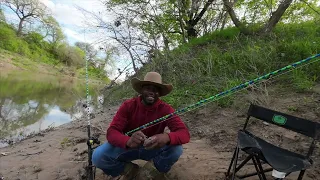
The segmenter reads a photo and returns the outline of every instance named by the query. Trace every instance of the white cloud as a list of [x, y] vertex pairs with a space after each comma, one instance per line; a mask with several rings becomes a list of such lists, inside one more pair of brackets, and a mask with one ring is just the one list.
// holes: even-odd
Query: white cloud
[[83, 35], [80, 34], [80, 33], [68, 28], [63, 27], [62, 29], [64, 33], [69, 39], [70, 40], [68, 41], [73, 41], [71, 40], [70, 39], [72, 39], [76, 41], [84, 41]]
[[104, 7], [99, 0], [76, 0], [78, 1], [72, 0], [58, 0], [54, 1], [50, 0], [41, 0], [52, 12], [53, 15], [62, 26], [79, 26], [81, 27], [85, 25], [86, 18], [83, 14], [83, 13], [76, 8], [79, 7], [91, 12], [97, 12], [95, 13], [102, 12], [104, 8]]
[[68, 25], [75, 25], [80, 26], [83, 18], [82, 14], [78, 12], [78, 10], [73, 6], [69, 4], [66, 4], [67, 1], [54, 3], [53, 1], [49, 0], [41, 0], [41, 2], [45, 4], [52, 12], [53, 17], [59, 22], [61, 26]]
[[[53, 16], [59, 23], [64, 33], [67, 37], [68, 41], [72, 44], [76, 41], [81, 41], [91, 43], [93, 43], [97, 49], [99, 45], [95, 44], [96, 41], [101, 40], [101, 37], [98, 37], [100, 33], [96, 32], [89, 32], [87, 28], [88, 28], [88, 22], [93, 24], [94, 19], [89, 17], [85, 17], [85, 16], [77, 7], [82, 8], [90, 12], [105, 14], [104, 5], [98, 0], [43, 0], [39, 0], [44, 4], [51, 10]], [[108, 19], [112, 19], [112, 17], [107, 16], [102, 16]]]
[[45, 5], [50, 9], [52, 9], [50, 10], [54, 9], [55, 4], [50, 0], [40, 0], [40, 2], [41, 2]]
[[84, 17], [74, 6], [70, 6], [66, 4], [62, 4], [58, 3], [60, 4], [56, 4], [56, 7], [54, 11], [54, 15], [57, 20], [63, 25], [71, 25], [82, 26], [83, 24]]

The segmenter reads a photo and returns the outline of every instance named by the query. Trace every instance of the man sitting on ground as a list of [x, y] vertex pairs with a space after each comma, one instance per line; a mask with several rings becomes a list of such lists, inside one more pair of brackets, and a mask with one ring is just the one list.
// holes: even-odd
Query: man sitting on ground
[[[148, 179], [163, 178], [164, 176], [178, 160], [182, 154], [183, 150], [182, 145], [190, 141], [190, 135], [188, 129], [181, 120], [179, 116], [175, 115], [165, 121], [140, 131], [135, 132], [130, 137], [124, 134], [129, 131], [134, 129], [154, 120], [174, 112], [174, 109], [168, 104], [158, 98], [169, 94], [173, 88], [171, 84], [163, 84], [161, 74], [154, 72], [148, 72], [142, 81], [134, 77], [131, 82], [134, 90], [140, 94], [139, 96], [126, 101], [120, 106], [109, 127], [106, 134], [107, 142], [95, 149], [92, 159], [94, 165], [98, 168], [104, 171], [105, 174], [115, 177], [122, 175], [127, 179], [131, 179], [135, 177], [138, 179]], [[149, 161], [139, 172], [139, 166], [131, 162], [138, 159]], [[169, 133], [164, 132], [165, 127], [168, 127], [170, 131]]]

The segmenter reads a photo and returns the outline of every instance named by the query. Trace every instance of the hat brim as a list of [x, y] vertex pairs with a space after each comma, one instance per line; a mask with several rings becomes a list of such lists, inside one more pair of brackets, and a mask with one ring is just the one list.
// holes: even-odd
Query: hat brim
[[171, 92], [173, 88], [174, 87], [170, 84], [161, 84], [149, 81], [143, 81], [137, 78], [133, 78], [131, 81], [132, 86], [135, 91], [141, 94], [142, 94], [142, 87], [145, 85], [154, 85], [160, 88], [159, 96], [165, 96]]

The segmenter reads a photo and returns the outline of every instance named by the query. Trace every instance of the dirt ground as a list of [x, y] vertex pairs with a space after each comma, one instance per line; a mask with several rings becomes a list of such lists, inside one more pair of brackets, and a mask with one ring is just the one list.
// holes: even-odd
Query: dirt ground
[[[230, 108], [223, 108], [219, 107], [213, 103], [201, 109], [181, 115], [182, 119], [187, 125], [190, 130], [192, 137], [191, 142], [184, 145], [184, 151], [183, 155], [168, 174], [169, 179], [190, 180], [225, 179], [224, 173], [227, 171], [232, 155], [236, 141], [236, 135], [238, 130], [242, 127], [246, 117], [246, 112], [249, 106], [248, 102], [250, 101], [278, 111], [320, 122], [320, 88], [318, 86], [308, 93], [289, 93], [269, 90], [267, 91], [252, 92], [248, 95], [239, 96], [239, 99]], [[5, 180], [29, 180], [38, 179], [51, 180], [55, 179], [68, 180], [85, 179], [85, 167], [87, 163], [87, 147], [86, 143], [87, 133], [87, 120], [79, 120], [39, 134], [14, 145], [0, 149], [0, 177], [3, 176]], [[270, 124], [266, 124], [259, 121], [250, 121], [249, 126], [249, 130], [261, 137], [282, 147], [298, 152], [306, 154], [309, 145], [311, 140], [295, 133]], [[100, 112], [96, 112], [96, 116], [92, 121], [92, 131], [96, 134], [100, 135], [100, 140], [105, 142], [105, 130], [119, 106], [105, 108]], [[314, 163], [312, 168], [308, 169], [305, 174], [304, 179], [320, 179], [320, 147], [318, 142], [312, 157]], [[253, 162], [249, 163], [241, 173], [248, 172], [254, 169]], [[97, 180], [107, 178], [102, 175], [100, 170], [97, 170]], [[296, 179], [298, 173], [294, 173], [289, 175], [286, 179]], [[244, 159], [244, 153], [240, 153], [240, 158]], [[270, 173], [268, 173], [268, 179], [272, 179]], [[142, 166], [144, 162], [138, 162]], [[250, 179], [258, 179], [258, 177], [254, 177]]]

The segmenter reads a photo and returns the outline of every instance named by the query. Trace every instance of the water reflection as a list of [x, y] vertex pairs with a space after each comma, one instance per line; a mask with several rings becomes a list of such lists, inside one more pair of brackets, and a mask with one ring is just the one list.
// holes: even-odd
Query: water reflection
[[[74, 120], [79, 119], [84, 115], [83, 104], [85, 101], [85, 82], [77, 80], [63, 78], [53, 77], [52, 76], [37, 78], [34, 76], [26, 78], [21, 75], [13, 75], [0, 78], [0, 148], [17, 141], [32, 133], [36, 133], [42, 130], [52, 127], [56, 127]], [[98, 90], [100, 87], [98, 85], [90, 84], [90, 94], [94, 97], [91, 99], [96, 99]]]

